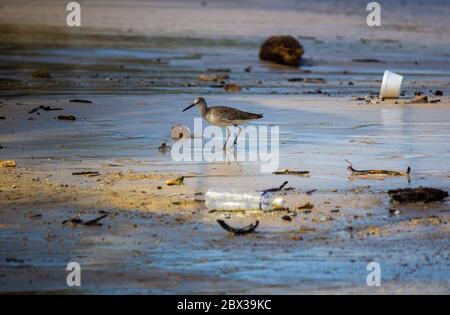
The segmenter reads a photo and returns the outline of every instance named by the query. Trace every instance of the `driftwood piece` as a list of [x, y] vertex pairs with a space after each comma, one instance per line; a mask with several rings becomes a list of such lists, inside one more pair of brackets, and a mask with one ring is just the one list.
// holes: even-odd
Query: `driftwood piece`
[[75, 121], [76, 119], [76, 117], [72, 115], [60, 115], [56, 117], [59, 120], [64, 120]]
[[40, 105], [39, 108], [40, 109], [41, 109], [45, 111], [56, 111], [63, 110], [63, 108], [55, 107], [48, 106], [44, 105]]
[[67, 220], [65, 220], [61, 223], [64, 225], [68, 223], [69, 223], [74, 226], [76, 226], [80, 224], [82, 225], [89, 226], [101, 226], [102, 224], [103, 223], [98, 222], [108, 216], [108, 214], [104, 214], [100, 216], [91, 220], [85, 221], [84, 221], [78, 216], [76, 216]]
[[259, 224], [259, 223], [258, 219], [256, 222], [242, 228], [234, 228], [228, 225], [225, 221], [218, 219], [217, 221], [220, 226], [227, 231], [235, 235], [243, 235], [251, 233], [255, 231]]
[[72, 225], [77, 225], [82, 223], [83, 222], [80, 218], [79, 216], [74, 216], [76, 217], [73, 217], [67, 220], [65, 220], [61, 223], [64, 225], [68, 223], [70, 223]]
[[108, 214], [104, 214], [100, 216], [91, 220], [86, 221], [82, 223], [83, 225], [90, 226], [100, 226], [103, 224], [98, 222], [108, 216]]
[[97, 171], [82, 171], [80, 172], [73, 172], [72, 175], [77, 176], [87, 176], [91, 177], [100, 175], [101, 174]]
[[[282, 190], [288, 183], [288, 181], [284, 181], [286, 182], [282, 182], [284, 183], [278, 187], [267, 189], [262, 192], [261, 197], [262, 197], [268, 193], [277, 192]], [[260, 203], [260, 207], [261, 209], [261, 205]]]
[[288, 169], [284, 169], [282, 170], [276, 171], [271, 174], [278, 175], [292, 175], [309, 176], [310, 174], [310, 172], [308, 171], [300, 171]]
[[79, 99], [73, 99], [69, 100], [69, 102], [84, 103], [91, 103], [93, 102], [89, 100]]
[[417, 188], [410, 188], [390, 190], [388, 192], [389, 195], [394, 202], [402, 204], [409, 203], [415, 203], [422, 202], [427, 203], [436, 201], [440, 201], [449, 196], [448, 192], [440, 189], [427, 187], [419, 187]]
[[372, 175], [393, 176], [409, 176], [411, 171], [410, 167], [407, 168], [406, 172], [401, 172], [389, 170], [357, 170], [353, 168], [353, 164], [350, 161], [346, 160], [346, 162], [350, 165], [346, 168], [350, 171], [352, 175], [357, 175], [355, 176], [362, 175]]

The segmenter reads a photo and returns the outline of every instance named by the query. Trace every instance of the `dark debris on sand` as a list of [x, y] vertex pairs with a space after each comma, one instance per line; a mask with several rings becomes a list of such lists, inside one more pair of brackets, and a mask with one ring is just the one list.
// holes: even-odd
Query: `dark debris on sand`
[[422, 202], [427, 203], [436, 201], [440, 201], [449, 196], [448, 192], [444, 191], [440, 189], [427, 187], [420, 187], [416, 188], [408, 188], [391, 190], [387, 191], [393, 202], [404, 204], [407, 203], [415, 203]]

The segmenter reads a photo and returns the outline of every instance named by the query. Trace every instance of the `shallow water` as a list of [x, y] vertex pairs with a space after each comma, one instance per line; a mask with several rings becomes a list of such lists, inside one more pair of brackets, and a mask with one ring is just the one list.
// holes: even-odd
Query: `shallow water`
[[[94, 104], [67, 104], [63, 113], [76, 115], [79, 119], [75, 123], [54, 121], [55, 112], [44, 112], [39, 116], [26, 113], [33, 107], [32, 100], [24, 99], [19, 101], [28, 105], [20, 106], [18, 119], [1, 124], [2, 143], [5, 147], [0, 153], [5, 158], [14, 153], [15, 158], [26, 161], [26, 165], [40, 165], [60, 169], [81, 169], [85, 167], [95, 168], [107, 163], [117, 164], [122, 167], [110, 168], [152, 172], [181, 172], [198, 176], [203, 186], [222, 185], [239, 180], [235, 185], [245, 187], [263, 188], [261, 183], [281, 182], [286, 179], [293, 185], [306, 189], [349, 189], [357, 185], [370, 185], [375, 189], [384, 190], [400, 186], [433, 185], [449, 189], [450, 166], [449, 161], [450, 149], [447, 145], [450, 139], [449, 113], [447, 105], [423, 106], [385, 104], [380, 106], [364, 105], [343, 100], [330, 100], [324, 97], [268, 96], [210, 96], [207, 100], [212, 104], [231, 105], [246, 110], [264, 114], [264, 118], [252, 125], [278, 125], [280, 130], [279, 149], [279, 169], [286, 168], [311, 171], [311, 177], [278, 176], [262, 172], [258, 162], [217, 162], [210, 164], [205, 161], [184, 163], [174, 161], [169, 151], [163, 155], [156, 149], [164, 141], [173, 147], [173, 141], [170, 137], [171, 127], [176, 124], [185, 124], [193, 131], [193, 119], [200, 116], [196, 109], [186, 112], [180, 110], [192, 101], [190, 95], [155, 95], [146, 97], [90, 97]], [[383, 169], [403, 171], [409, 166], [412, 170], [411, 183], [404, 177], [393, 177], [382, 180], [349, 179], [346, 160], [350, 160], [356, 169]], [[63, 104], [68, 101], [52, 97], [46, 100], [48, 104]], [[27, 121], [27, 117], [35, 117], [33, 121]], [[14, 134], [9, 133], [12, 127]]]

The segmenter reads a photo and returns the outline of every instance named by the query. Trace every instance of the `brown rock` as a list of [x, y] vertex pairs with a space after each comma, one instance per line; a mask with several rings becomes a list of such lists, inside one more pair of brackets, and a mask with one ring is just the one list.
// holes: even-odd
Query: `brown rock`
[[32, 76], [36, 78], [49, 78], [51, 77], [49, 72], [47, 71], [49, 70], [44, 69], [40, 69], [38, 70], [34, 70], [36, 71], [32, 72]]
[[215, 82], [229, 79], [229, 75], [227, 74], [218, 74], [214, 75], [202, 74], [197, 77], [197, 79], [200, 81], [215, 81]]
[[428, 97], [426, 96], [416, 95], [414, 99], [410, 101], [411, 104], [415, 104], [428, 103]]
[[265, 60], [271, 61], [279, 64], [283, 64], [298, 67], [300, 64], [300, 60], [304, 52], [304, 50], [302, 46], [297, 39], [291, 36], [285, 36], [273, 36], [267, 39], [261, 46], [259, 55], [260, 59]]
[[238, 92], [242, 89], [241, 88], [239, 85], [235, 84], [224, 84], [226, 85], [224, 87], [225, 91], [230, 92]]
[[0, 167], [16, 167], [17, 164], [15, 160], [0, 160]]
[[407, 188], [401, 189], [389, 190], [388, 193], [394, 202], [403, 204], [408, 203], [413, 203], [422, 202], [427, 203], [437, 201], [441, 201], [449, 196], [448, 192], [440, 189], [428, 187], [419, 187], [417, 188]]

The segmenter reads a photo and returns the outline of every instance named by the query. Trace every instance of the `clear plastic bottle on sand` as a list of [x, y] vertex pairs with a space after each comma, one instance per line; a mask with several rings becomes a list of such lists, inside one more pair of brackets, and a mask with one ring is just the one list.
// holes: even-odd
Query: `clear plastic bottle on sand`
[[239, 210], [251, 210], [268, 211], [286, 209], [286, 202], [283, 197], [271, 192], [240, 192], [231, 190], [217, 189], [209, 189], [205, 195], [205, 205], [210, 210], [224, 210], [228, 211]]

